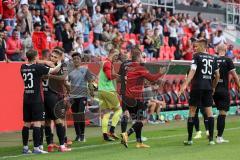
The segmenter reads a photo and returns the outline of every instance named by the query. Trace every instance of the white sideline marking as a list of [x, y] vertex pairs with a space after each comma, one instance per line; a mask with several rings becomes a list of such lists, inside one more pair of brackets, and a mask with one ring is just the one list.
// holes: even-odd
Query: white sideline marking
[[[118, 144], [120, 144], [119, 140], [118, 142], [104, 144], [92, 145], [85, 146], [79, 147], [73, 147], [72, 150], [85, 149], [98, 147], [107, 146]], [[178, 134], [176, 135], [164, 136], [160, 137], [156, 137], [148, 138], [148, 140], [166, 139], [170, 138], [179, 137], [185, 136], [188, 134]], [[6, 156], [0, 157], [0, 159], [15, 158], [25, 156], [32, 156], [36, 154], [23, 155], [25, 154], [19, 154], [21, 155], [10, 156]], [[237, 128], [230, 128], [224, 130], [227, 131], [228, 131], [240, 129], [240, 127], [235, 127]], [[135, 142], [135, 140], [131, 140], [131, 141], [128, 142], [131, 143]]]

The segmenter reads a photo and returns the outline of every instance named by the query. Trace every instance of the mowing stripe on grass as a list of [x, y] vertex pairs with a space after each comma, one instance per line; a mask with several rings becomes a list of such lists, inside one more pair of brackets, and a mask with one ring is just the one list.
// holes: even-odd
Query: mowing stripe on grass
[[[112, 142], [114, 143], [101, 144], [93, 145], [78, 147], [73, 147], [72, 150], [87, 149], [91, 148], [95, 148], [105, 146], [112, 146], [110, 145], [121, 144], [118, 142]], [[166, 136], [156, 137], [148, 138], [148, 140], [166, 139], [171, 138], [178, 137], [187, 136], [187, 134], [178, 134], [176, 135], [172, 135]], [[0, 157], [0, 159], [15, 158], [25, 156], [33, 156], [36, 154], [23, 155], [25, 154], [19, 154], [21, 155], [10, 156], [6, 156]], [[224, 130], [226, 131], [230, 131], [240, 129], [240, 127], [235, 127], [237, 128], [230, 128]], [[131, 140], [131, 141], [128, 142], [131, 143], [135, 142], [135, 140]]]

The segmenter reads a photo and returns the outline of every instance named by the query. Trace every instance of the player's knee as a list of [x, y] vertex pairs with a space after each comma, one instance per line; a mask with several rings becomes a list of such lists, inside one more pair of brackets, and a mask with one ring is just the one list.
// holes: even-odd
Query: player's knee
[[31, 123], [29, 122], [25, 122], [24, 125], [24, 127], [30, 128], [31, 127]]
[[223, 115], [226, 116], [227, 112], [223, 110], [220, 110], [219, 113], [219, 115]]
[[56, 124], [60, 124], [64, 125], [63, 122], [63, 120], [61, 119], [56, 119], [55, 122]]
[[211, 107], [207, 107], [205, 108], [205, 112], [207, 116], [208, 117], [213, 117], [213, 115]]
[[35, 121], [34, 123], [33, 121], [33, 126], [36, 127], [41, 127], [41, 121]]
[[189, 115], [190, 117], [194, 117], [196, 112], [196, 107], [194, 107], [190, 106], [189, 111]]
[[51, 126], [51, 120], [46, 120], [45, 122], [45, 126]]

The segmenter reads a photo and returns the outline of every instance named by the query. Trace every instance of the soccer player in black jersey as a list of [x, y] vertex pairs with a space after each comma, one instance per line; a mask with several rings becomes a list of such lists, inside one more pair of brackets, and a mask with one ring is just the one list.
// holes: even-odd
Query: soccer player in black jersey
[[224, 140], [222, 136], [224, 131], [225, 125], [225, 120], [227, 112], [228, 110], [229, 112], [230, 101], [228, 84], [229, 80], [229, 74], [231, 74], [239, 89], [240, 87], [240, 85], [238, 76], [235, 70], [235, 67], [232, 60], [229, 58], [225, 56], [226, 50], [227, 49], [226, 45], [222, 44], [224, 45], [219, 45], [217, 48], [217, 53], [219, 57], [218, 56], [217, 60], [220, 70], [220, 79], [215, 91], [215, 93], [213, 97], [217, 108], [219, 110], [219, 114], [217, 120], [217, 130], [218, 130], [216, 142], [219, 143], [224, 143], [229, 142], [228, 140]]
[[37, 64], [36, 62], [38, 58], [38, 52], [34, 50], [29, 50], [26, 54], [28, 60], [28, 64], [22, 64], [20, 71], [22, 76], [22, 78], [24, 81], [24, 88], [23, 109], [23, 115], [24, 125], [22, 131], [23, 149], [23, 153], [26, 154], [32, 153], [31, 152], [28, 147], [29, 129], [32, 123], [33, 125], [33, 136], [34, 148], [33, 153], [39, 154], [43, 153], [47, 153], [39, 148], [41, 132], [40, 131], [41, 123], [44, 119], [44, 111], [43, 100], [42, 100], [40, 88], [41, 88], [41, 79], [43, 75], [46, 75], [50, 73], [54, 73], [59, 71], [62, 62], [58, 62], [56, 67], [54, 68], [50, 68], [45, 66], [41, 64]]
[[126, 132], [127, 128], [128, 121], [129, 117], [130, 117], [129, 112], [127, 109], [126, 103], [125, 100], [126, 84], [126, 74], [128, 66], [132, 63], [131, 60], [122, 59], [126, 57], [123, 57], [121, 60], [123, 61], [121, 65], [120, 66], [119, 72], [118, 73], [120, 76], [120, 84], [121, 82], [120, 94], [122, 98], [122, 108], [123, 114], [121, 120], [121, 129], [122, 133]]
[[213, 141], [214, 125], [214, 118], [212, 114], [212, 109], [211, 107], [213, 103], [213, 98], [212, 94], [216, 87], [219, 79], [219, 70], [216, 59], [215, 57], [206, 53], [207, 43], [205, 40], [201, 40], [196, 42], [195, 41], [194, 48], [196, 52], [193, 57], [191, 68], [189, 72], [188, 76], [186, 80], [181, 88], [179, 95], [184, 92], [184, 91], [190, 82], [191, 82], [191, 87], [189, 103], [189, 116], [187, 124], [188, 132], [188, 140], [183, 142], [185, 145], [189, 145], [193, 144], [192, 137], [194, 122], [194, 117], [196, 110], [197, 106], [200, 106], [204, 108], [208, 118], [209, 130], [209, 144], [212, 145], [216, 143]]
[[[47, 76], [48, 79], [43, 80], [44, 92], [44, 103], [46, 116], [45, 125], [45, 134], [48, 147], [48, 152], [53, 152], [54, 148], [58, 148], [53, 143], [53, 134], [51, 128], [51, 122], [52, 120], [55, 122], [56, 128], [56, 132], [59, 140], [60, 148], [59, 146], [59, 151], [63, 152], [70, 151], [71, 149], [64, 146], [66, 130], [64, 124], [64, 123], [65, 109], [63, 102], [64, 94], [64, 86], [67, 76], [67, 66], [64, 62], [61, 66], [60, 70], [56, 74], [52, 74]], [[55, 48], [52, 52], [50, 56], [50, 61], [54, 63], [55, 64], [59, 61], [61, 61], [63, 56], [63, 52], [60, 50]]]

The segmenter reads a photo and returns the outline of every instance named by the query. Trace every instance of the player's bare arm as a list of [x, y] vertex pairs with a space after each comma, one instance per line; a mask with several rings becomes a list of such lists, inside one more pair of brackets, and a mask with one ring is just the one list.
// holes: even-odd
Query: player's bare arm
[[240, 85], [239, 78], [237, 74], [235, 69], [234, 69], [230, 71], [230, 73], [232, 76], [234, 80], [238, 87], [238, 91], [240, 89]]
[[193, 68], [189, 71], [188, 77], [187, 75], [186, 79], [179, 92], [178, 95], [179, 96], [182, 94], [189, 84], [193, 78], [196, 72], [196, 70], [197, 69]]

